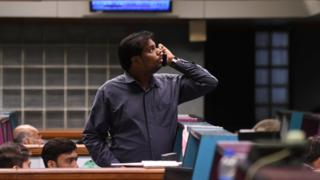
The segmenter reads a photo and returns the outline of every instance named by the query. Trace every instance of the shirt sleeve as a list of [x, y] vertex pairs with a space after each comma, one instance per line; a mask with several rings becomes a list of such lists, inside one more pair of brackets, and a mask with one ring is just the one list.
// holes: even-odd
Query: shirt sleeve
[[110, 103], [106, 99], [102, 88], [98, 89], [93, 105], [91, 112], [84, 128], [83, 135], [83, 141], [95, 163], [101, 167], [105, 167], [110, 166], [111, 163], [117, 163], [119, 162], [114, 156], [110, 150], [108, 144], [106, 140], [109, 127], [110, 113]]
[[180, 89], [179, 104], [197, 98], [206, 94], [214, 89], [215, 89], [218, 84], [218, 79], [211, 74], [205, 69], [199, 65], [182, 59], [178, 59], [171, 65], [172, 67], [182, 73], [180, 84]]

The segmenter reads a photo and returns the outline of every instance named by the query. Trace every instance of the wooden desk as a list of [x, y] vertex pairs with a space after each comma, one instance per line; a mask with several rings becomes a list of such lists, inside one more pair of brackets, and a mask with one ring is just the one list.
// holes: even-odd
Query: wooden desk
[[11, 180], [17, 180], [15, 179], [24, 180], [32, 180], [30, 179], [39, 180], [98, 180], [162, 180], [164, 176], [164, 168], [158, 169], [132, 168], [112, 168], [90, 169], [78, 169], [64, 168], [62, 169], [56, 168], [53, 169], [0, 169], [0, 179]]
[[73, 130], [46, 130], [40, 131], [40, 133], [43, 139], [62, 138], [73, 139], [81, 139], [82, 137], [82, 133], [83, 129], [75, 129]]
[[[32, 154], [32, 156], [40, 156], [42, 151], [43, 145], [25, 145]], [[76, 152], [78, 153], [78, 156], [89, 156], [89, 154], [87, 148], [84, 146], [86, 145], [80, 144], [75, 145], [77, 146]]]

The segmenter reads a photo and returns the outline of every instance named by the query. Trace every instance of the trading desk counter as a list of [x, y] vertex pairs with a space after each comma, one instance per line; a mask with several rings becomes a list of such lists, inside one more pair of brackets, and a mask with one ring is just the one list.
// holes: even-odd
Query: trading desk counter
[[0, 179], [7, 180], [13, 180], [17, 179], [22, 180], [73, 180], [129, 180], [162, 180], [164, 176], [164, 169], [162, 168], [157, 169], [135, 168], [128, 168], [122, 167], [124, 168], [110, 168], [90, 169], [86, 169], [76, 168], [78, 169], [66, 168], [40, 169], [0, 169]]

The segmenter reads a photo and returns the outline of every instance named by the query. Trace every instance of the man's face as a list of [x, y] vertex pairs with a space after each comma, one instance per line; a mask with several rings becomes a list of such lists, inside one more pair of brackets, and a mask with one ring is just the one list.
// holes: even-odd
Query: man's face
[[157, 71], [161, 68], [161, 56], [162, 58], [161, 52], [157, 47], [157, 46], [153, 40], [151, 39], [149, 39], [146, 45], [143, 49], [142, 54], [140, 55], [144, 69], [153, 73]]
[[71, 152], [73, 153], [66, 153], [59, 155], [56, 161], [52, 163], [54, 164], [54, 165], [50, 167], [59, 168], [77, 168], [79, 167], [77, 163], [78, 156], [76, 152], [76, 151]]
[[32, 130], [30, 133], [30, 137], [28, 139], [29, 143], [28, 141], [28, 144], [44, 144], [44, 141], [43, 141], [41, 136], [38, 130]]

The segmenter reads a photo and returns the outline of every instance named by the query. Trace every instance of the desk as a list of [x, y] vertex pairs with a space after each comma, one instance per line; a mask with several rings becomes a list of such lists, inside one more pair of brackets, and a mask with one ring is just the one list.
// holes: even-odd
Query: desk
[[72, 130], [44, 130], [39, 132], [43, 139], [61, 138], [73, 139], [77, 139], [78, 140], [82, 138], [82, 133], [83, 129], [74, 129]]
[[154, 180], [162, 180], [164, 176], [164, 168], [156, 169], [134, 168], [112, 168], [90, 169], [79, 169], [63, 168], [64, 169], [55, 168], [53, 169], [0, 169], [0, 179], [11, 180], [17, 179], [22, 180], [29, 180], [33, 179], [40, 180], [96, 180]]

